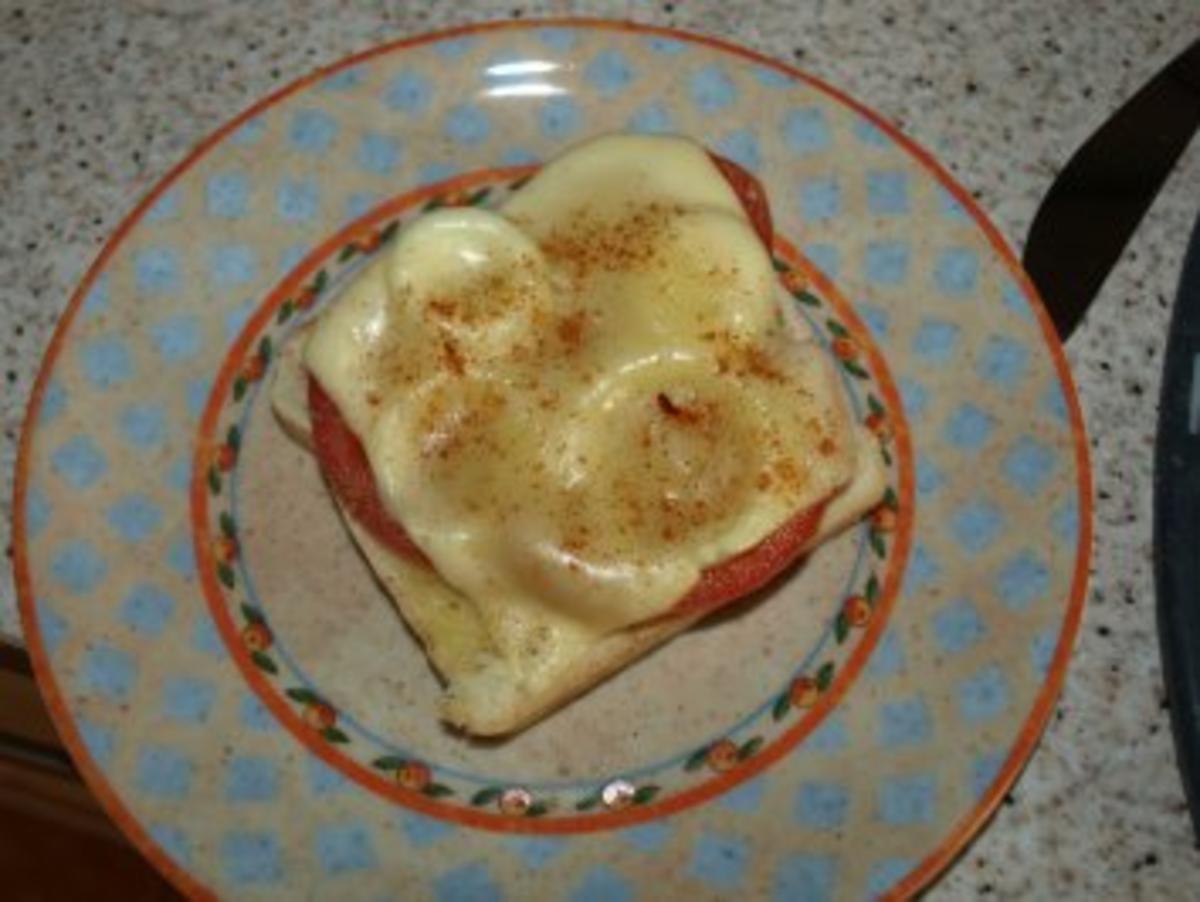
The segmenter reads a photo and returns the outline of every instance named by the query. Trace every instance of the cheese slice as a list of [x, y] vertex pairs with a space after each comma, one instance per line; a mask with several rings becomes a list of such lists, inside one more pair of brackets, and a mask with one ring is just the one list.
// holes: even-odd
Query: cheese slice
[[384, 503], [455, 592], [471, 601], [499, 653], [531, 680], [548, 679], [581, 644], [668, 612], [708, 567], [757, 544], [796, 512], [826, 500], [852, 480], [859, 443], [824, 355], [812, 340], [800, 340], [783, 317], [772, 262], [725, 179], [701, 146], [682, 138], [616, 135], [592, 140], [553, 160], [496, 212], [461, 207], [429, 213], [402, 231], [318, 322], [305, 350], [305, 363], [363, 443]]

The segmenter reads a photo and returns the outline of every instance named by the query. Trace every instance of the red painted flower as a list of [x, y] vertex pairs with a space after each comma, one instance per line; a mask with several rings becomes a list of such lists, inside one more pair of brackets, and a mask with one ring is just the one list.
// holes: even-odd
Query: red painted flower
[[302, 717], [305, 723], [319, 731], [334, 726], [337, 719], [337, 712], [331, 705], [322, 701], [314, 701], [307, 704], [302, 711]]
[[872, 512], [870, 520], [872, 525], [877, 531], [886, 533], [894, 531], [897, 525], [897, 514], [894, 509], [886, 505], [881, 505]]
[[423, 763], [415, 761], [408, 761], [398, 768], [395, 775], [397, 783], [404, 788], [412, 791], [421, 792], [430, 782], [432, 777], [430, 769]]
[[604, 786], [601, 792], [601, 801], [607, 809], [617, 811], [628, 807], [633, 803], [636, 793], [636, 789], [629, 781], [618, 779]]
[[256, 381], [262, 377], [265, 371], [265, 362], [261, 356], [256, 354], [247, 361], [243, 367], [241, 375], [247, 381]]
[[891, 425], [886, 415], [880, 412], [873, 412], [866, 417], [864, 424], [868, 430], [872, 432], [876, 437], [882, 441], [890, 439], [892, 432]]
[[859, 353], [859, 349], [856, 343], [849, 337], [842, 336], [834, 339], [831, 346], [834, 354], [838, 359], [845, 361], [853, 360], [857, 358]]
[[237, 541], [234, 537], [227, 535], [221, 535], [214, 540], [212, 548], [214, 557], [219, 563], [227, 564], [233, 561], [238, 555], [238, 545]]
[[706, 756], [706, 760], [710, 768], [717, 772], [726, 772], [733, 768], [739, 760], [737, 745], [731, 739], [721, 739], [710, 747]]
[[793, 707], [800, 709], [811, 707], [819, 697], [820, 691], [814, 679], [808, 676], [800, 676], [793, 680], [789, 688], [789, 698]]
[[312, 306], [317, 296], [317, 292], [313, 285], [308, 285], [301, 290], [294, 300], [294, 306], [298, 309], [306, 309]]
[[449, 193], [443, 197], [443, 206], [464, 206], [470, 204], [470, 192], [463, 190], [460, 190]]
[[532, 804], [533, 800], [531, 793], [523, 788], [515, 787], [506, 789], [498, 798], [498, 807], [501, 813], [512, 816], [517, 816], [525, 814]]
[[230, 444], [222, 444], [213, 449], [212, 463], [217, 469], [223, 472], [227, 472], [232, 469], [236, 461], [236, 451]]
[[356, 245], [361, 253], [369, 253], [377, 249], [382, 242], [382, 232], [373, 232], [364, 237], [357, 240]]
[[807, 278], [803, 272], [797, 269], [788, 269], [783, 272], [781, 277], [784, 285], [790, 292], [797, 293], [805, 291], [808, 287], [808, 282]]
[[847, 622], [853, 627], [862, 627], [870, 620], [872, 612], [869, 602], [862, 595], [854, 595], [846, 599], [843, 609]]
[[266, 651], [273, 643], [273, 635], [265, 623], [257, 622], [245, 625], [241, 634], [243, 642], [250, 651]]

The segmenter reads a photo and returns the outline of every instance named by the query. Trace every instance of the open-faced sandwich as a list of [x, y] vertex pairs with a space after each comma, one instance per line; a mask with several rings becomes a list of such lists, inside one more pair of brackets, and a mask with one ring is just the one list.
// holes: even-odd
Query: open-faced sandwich
[[885, 481], [877, 444], [853, 422], [835, 375], [814, 338], [790, 316], [772, 264], [769, 210], [754, 178], [684, 138], [609, 135], [576, 146], [546, 165], [494, 211], [465, 206], [428, 212], [400, 231], [328, 308], [284, 349], [273, 390], [274, 409], [288, 433], [312, 449], [350, 533], [446, 683], [442, 716], [471, 735], [500, 735], [526, 726], [706, 616], [757, 589], [879, 502]]

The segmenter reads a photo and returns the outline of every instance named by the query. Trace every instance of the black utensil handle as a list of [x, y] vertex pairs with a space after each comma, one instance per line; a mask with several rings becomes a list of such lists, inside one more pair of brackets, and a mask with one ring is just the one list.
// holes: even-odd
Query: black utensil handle
[[1028, 234], [1023, 257], [1024, 266], [1046, 303], [1061, 340], [1066, 341], [1086, 312], [1177, 161], [1200, 126], [1200, 39], [1182, 52], [1126, 102], [1081, 145], [1051, 185], [1036, 214]]
[[1161, 654], [1180, 768], [1196, 834], [1200, 838], [1200, 218], [1191, 236], [1170, 328], [1165, 358], [1155, 454], [1154, 501], [1154, 561]]

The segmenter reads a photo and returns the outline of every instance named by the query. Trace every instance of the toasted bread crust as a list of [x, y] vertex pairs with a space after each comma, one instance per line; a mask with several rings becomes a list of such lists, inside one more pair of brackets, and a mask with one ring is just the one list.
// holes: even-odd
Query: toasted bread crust
[[[339, 506], [348, 531], [448, 686], [440, 708], [446, 722], [475, 736], [500, 736], [514, 732], [549, 714], [702, 619], [708, 612], [663, 617], [604, 635], [554, 675], [554, 679], [530, 686], [496, 651], [470, 601], [446, 585], [422, 565], [397, 557], [359, 525]], [[871, 434], [859, 429], [857, 469], [850, 482], [827, 505], [817, 530], [804, 551], [810, 550], [857, 520], [883, 496], [886, 472]], [[313, 450], [305, 390], [307, 376], [302, 359], [303, 344], [311, 326], [305, 326], [281, 347], [271, 391], [272, 407], [284, 431], [307, 450]]]

